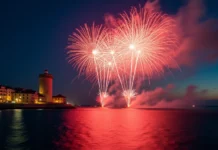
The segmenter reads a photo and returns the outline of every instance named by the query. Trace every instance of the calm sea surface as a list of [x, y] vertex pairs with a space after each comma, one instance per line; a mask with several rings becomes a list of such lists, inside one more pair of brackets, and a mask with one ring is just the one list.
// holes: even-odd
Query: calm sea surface
[[79, 149], [90, 150], [132, 150], [136, 149], [147, 150], [162, 150], [188, 149], [218, 149], [218, 111], [214, 110], [154, 110], [132, 109], [113, 109], [91, 108], [80, 108], [72, 110], [8, 110], [0, 111], [0, 150], [8, 149], [15, 150], [22, 149], [37, 150], [48, 150], [52, 149], [67, 150], [75, 150]]

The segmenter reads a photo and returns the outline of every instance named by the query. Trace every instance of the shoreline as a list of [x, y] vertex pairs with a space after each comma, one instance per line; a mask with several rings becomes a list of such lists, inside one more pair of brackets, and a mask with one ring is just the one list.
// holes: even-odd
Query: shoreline
[[0, 104], [0, 110], [11, 109], [75, 109], [76, 107], [70, 104]]

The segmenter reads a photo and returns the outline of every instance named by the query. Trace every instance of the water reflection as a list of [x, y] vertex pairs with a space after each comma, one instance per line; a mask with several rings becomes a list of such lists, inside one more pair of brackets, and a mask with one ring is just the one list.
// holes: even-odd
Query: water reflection
[[22, 150], [25, 146], [25, 143], [27, 140], [28, 139], [26, 134], [25, 127], [23, 120], [22, 114], [22, 110], [14, 110], [12, 120], [10, 127], [10, 131], [7, 137], [6, 143], [6, 147], [7, 149], [16, 150], [14, 149], [18, 150]]
[[[183, 129], [183, 125], [178, 122], [175, 125], [176, 118], [171, 115], [167, 115], [166, 111], [162, 116], [160, 111], [144, 111], [133, 109], [113, 109], [115, 110], [104, 109], [97, 111], [94, 109], [78, 109], [80, 110], [68, 111], [63, 114], [64, 121], [59, 130], [62, 134], [59, 139], [59, 141], [56, 141], [56, 146], [60, 149], [115, 149], [173, 149], [178, 148], [178, 143], [182, 138], [186, 137], [184, 133], [187, 131]], [[178, 138], [176, 136], [179, 134]]]
[[0, 113], [0, 150], [8, 149], [17, 150], [15, 149], [48, 150], [76, 150], [80, 149], [85, 150], [118, 150], [122, 149], [127, 150], [143, 149], [150, 150], [160, 150], [164, 149], [168, 150], [181, 149], [213, 149], [214, 147], [218, 147], [217, 138], [218, 140], [218, 111], [193, 111], [177, 110], [173, 111], [163, 110], [149, 110], [127, 109], [107, 109], [99, 108], [81, 109], [79, 108], [74, 110], [5, 110]]

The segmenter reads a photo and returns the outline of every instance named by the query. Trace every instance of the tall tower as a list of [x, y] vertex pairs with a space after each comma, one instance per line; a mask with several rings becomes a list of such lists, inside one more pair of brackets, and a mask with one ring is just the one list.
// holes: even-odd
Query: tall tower
[[43, 94], [41, 95], [45, 96], [45, 98], [46, 102], [51, 103], [52, 101], [52, 94], [53, 86], [52, 88], [53, 80], [53, 76], [47, 72], [49, 71], [47, 70], [45, 70], [44, 73], [39, 75], [39, 94]]

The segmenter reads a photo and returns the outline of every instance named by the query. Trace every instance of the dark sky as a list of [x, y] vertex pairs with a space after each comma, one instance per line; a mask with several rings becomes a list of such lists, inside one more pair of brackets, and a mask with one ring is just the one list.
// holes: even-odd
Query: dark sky
[[[128, 10], [131, 6], [145, 3], [145, 0], [62, 0], [7, 0], [1, 1], [0, 8], [1, 11], [0, 16], [1, 19], [0, 30], [1, 35], [0, 40], [1, 57], [0, 62], [1, 66], [0, 79], [0, 84], [16, 87], [32, 88], [33, 89], [38, 90], [38, 74], [43, 72], [44, 69], [48, 69], [50, 73], [54, 75], [54, 94], [61, 94], [66, 95], [69, 101], [83, 103], [94, 103], [94, 96], [96, 92], [89, 83], [81, 78], [72, 82], [72, 80], [76, 77], [77, 73], [66, 60], [66, 49], [68, 36], [74, 32], [76, 28], [85, 23], [91, 23], [94, 21], [99, 24], [104, 23], [104, 15], [107, 13], [116, 14], [125, 10]], [[165, 80], [153, 84], [159, 86], [172, 82], [177, 85], [181, 91], [187, 86], [191, 84], [197, 85], [203, 89], [216, 89], [218, 84], [218, 63], [214, 63], [212, 64], [206, 64], [195, 67], [193, 75], [182, 80], [178, 80], [185, 70], [174, 74], [174, 78], [169, 77]], [[160, 0], [161, 8], [165, 13], [175, 14], [179, 8], [187, 3], [187, 0]], [[205, 5], [207, 9], [207, 17], [218, 18], [218, 1], [214, 0], [205, 1]], [[89, 94], [93, 96], [88, 98]], [[215, 90], [210, 93], [214, 94]]]

